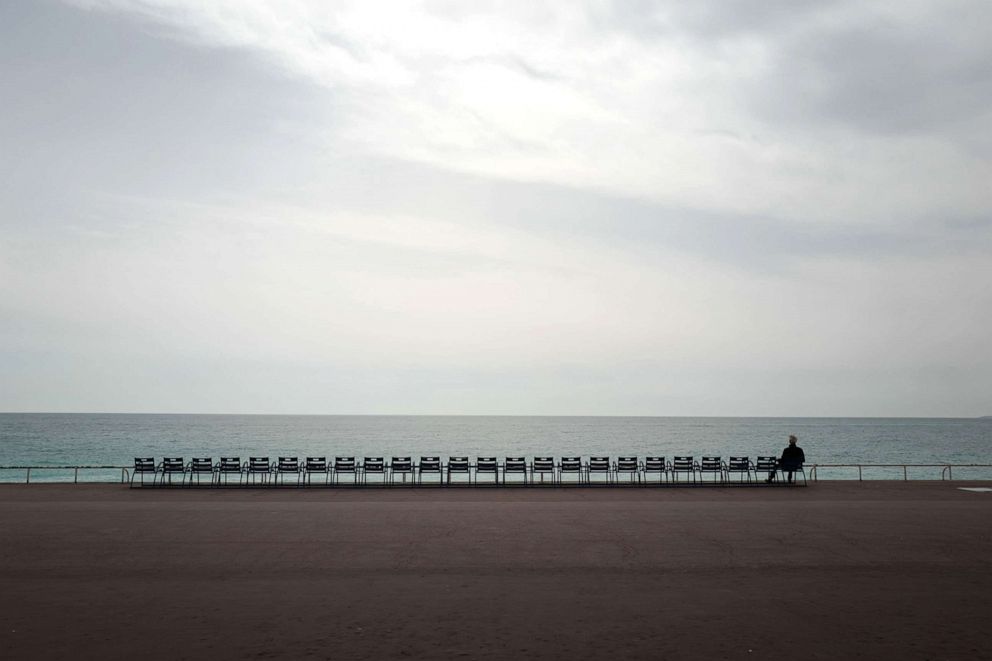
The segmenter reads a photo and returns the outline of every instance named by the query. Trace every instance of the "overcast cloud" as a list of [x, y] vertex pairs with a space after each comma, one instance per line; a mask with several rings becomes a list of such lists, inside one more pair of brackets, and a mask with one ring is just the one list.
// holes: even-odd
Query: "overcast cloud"
[[78, 0], [0, 3], [0, 410], [342, 413], [458, 413], [636, 415], [992, 415], [992, 185], [992, 6], [987, 2], [577, 2], [541, 3]]

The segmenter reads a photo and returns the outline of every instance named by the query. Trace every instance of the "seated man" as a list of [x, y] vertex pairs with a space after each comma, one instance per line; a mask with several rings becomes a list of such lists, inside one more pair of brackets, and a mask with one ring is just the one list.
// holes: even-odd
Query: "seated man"
[[774, 481], [779, 470], [786, 472], [788, 482], [792, 484], [794, 477], [794, 473], [805, 461], [804, 451], [796, 445], [798, 438], [794, 435], [790, 435], [788, 440], [789, 444], [783, 451], [775, 470], [771, 471], [765, 482], [770, 483]]

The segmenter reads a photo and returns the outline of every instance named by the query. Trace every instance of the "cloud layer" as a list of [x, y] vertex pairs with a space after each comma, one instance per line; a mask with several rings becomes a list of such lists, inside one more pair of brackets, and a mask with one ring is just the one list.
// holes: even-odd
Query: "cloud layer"
[[497, 3], [466, 8], [459, 3], [168, 2], [100, 0], [3, 8], [0, 84], [14, 91], [1, 124], [0, 310], [4, 323], [2, 409], [454, 413], [881, 415], [982, 415], [992, 374], [982, 329], [992, 320], [990, 117], [992, 48], [982, 34], [992, 15], [985, 3], [904, 3], [866, 8], [860, 3]]

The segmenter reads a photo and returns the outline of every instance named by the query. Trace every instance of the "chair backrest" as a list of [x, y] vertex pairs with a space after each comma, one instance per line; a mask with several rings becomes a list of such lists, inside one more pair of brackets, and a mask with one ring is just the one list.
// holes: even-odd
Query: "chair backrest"
[[523, 457], [506, 457], [504, 461], [504, 472], [521, 473], [525, 473], [527, 466], [526, 459]]
[[180, 472], [185, 472], [185, 463], [182, 457], [175, 457], [173, 458], [163, 458], [162, 467], [163, 472], [169, 473]]
[[559, 464], [559, 468], [561, 472], [581, 472], [582, 466], [581, 457], [561, 457]]
[[195, 473], [212, 473], [214, 468], [212, 457], [204, 457], [196, 458], [197, 457], [191, 459], [191, 471]]
[[470, 464], [468, 457], [450, 457], [448, 461], [448, 472], [468, 472]]
[[394, 472], [413, 472], [413, 462], [411, 457], [397, 457], [393, 456], [390, 462], [390, 469]]
[[618, 457], [616, 467], [618, 471], [627, 471], [625, 472], [636, 471], [639, 469], [639, 463], [637, 457]]
[[269, 472], [270, 468], [270, 462], [268, 457], [249, 457], [248, 471], [251, 473], [262, 472]]
[[588, 468], [590, 472], [608, 472], [610, 469], [610, 457], [590, 457]]
[[701, 458], [700, 466], [700, 470], [708, 472], [722, 471], [722, 457], [705, 456]]
[[532, 464], [532, 470], [536, 472], [554, 472], [554, 457], [534, 457]]
[[645, 458], [644, 465], [644, 470], [647, 472], [666, 472], [666, 457], [650, 456]]
[[758, 456], [755, 465], [755, 470], [774, 470], [777, 466], [777, 457], [771, 456]]
[[328, 467], [326, 457], [323, 456], [319, 457], [307, 457], [306, 459], [305, 468], [307, 472], [326, 472]]
[[134, 473], [153, 472], [157, 471], [154, 458], [134, 458]]
[[442, 463], [440, 457], [435, 456], [427, 457], [422, 456], [419, 461], [418, 468], [420, 472], [435, 472], [440, 473], [442, 469], [441, 467]]
[[356, 469], [356, 461], [355, 457], [345, 456], [336, 456], [334, 464], [334, 470], [337, 472], [354, 472]]
[[365, 457], [363, 461], [363, 469], [365, 472], [378, 473], [384, 472], [385, 468], [385, 461], [383, 457]]
[[225, 473], [236, 472], [240, 472], [242, 468], [240, 457], [221, 457], [219, 464], [219, 472]]
[[295, 472], [299, 470], [299, 461], [297, 457], [278, 457], [277, 469], [280, 471], [289, 472]]
[[498, 469], [498, 463], [496, 457], [478, 457], [476, 461], [476, 472], [496, 473]]
[[694, 470], [694, 457], [690, 456], [677, 456], [673, 458], [672, 466], [673, 470], [680, 471]]
[[731, 456], [729, 458], [727, 467], [728, 471], [732, 471], [736, 472], [741, 471], [748, 471], [750, 468], [750, 461], [749, 457]]

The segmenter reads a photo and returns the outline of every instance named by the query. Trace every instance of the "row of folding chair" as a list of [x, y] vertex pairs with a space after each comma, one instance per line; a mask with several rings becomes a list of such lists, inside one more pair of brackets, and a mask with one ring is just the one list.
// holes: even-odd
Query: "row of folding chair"
[[[749, 483], [761, 473], [769, 474], [777, 468], [776, 457], [758, 457], [754, 463], [748, 457], [732, 456], [726, 462], [719, 456], [704, 456], [698, 462], [693, 456], [675, 456], [668, 462], [665, 457], [652, 456], [641, 459], [635, 456], [618, 457], [615, 461], [609, 457], [597, 456], [584, 460], [580, 457], [534, 457], [529, 463], [525, 457], [507, 457], [501, 462], [495, 457], [479, 457], [473, 462], [467, 457], [451, 457], [444, 463], [439, 456], [421, 457], [418, 463], [411, 457], [394, 457], [387, 463], [383, 457], [366, 457], [359, 463], [356, 457], [338, 456], [331, 462], [322, 457], [307, 457], [303, 463], [296, 457], [279, 457], [274, 463], [267, 457], [251, 457], [243, 463], [239, 457], [222, 457], [215, 463], [209, 457], [193, 458], [189, 463], [178, 457], [164, 458], [159, 464], [152, 458], [135, 458], [131, 487], [137, 479], [143, 487], [148, 476], [152, 485], [197, 485], [228, 485], [235, 477], [240, 485], [284, 485], [289, 477], [298, 486], [317, 484], [369, 484], [370, 479], [381, 484], [423, 484], [426, 480], [437, 484], [478, 483], [505, 484], [616, 484], [625, 483], [648, 484], [652, 476], [657, 476], [657, 483], [695, 483], [703, 481]], [[806, 479], [801, 465], [795, 469]]]

